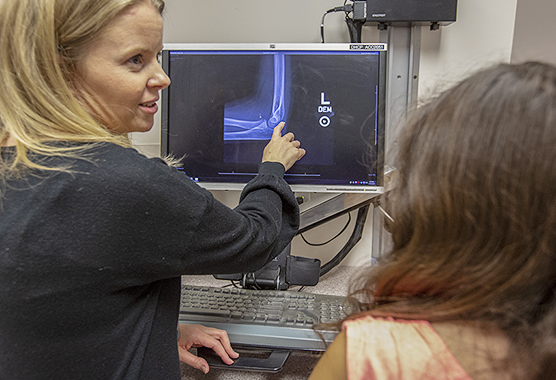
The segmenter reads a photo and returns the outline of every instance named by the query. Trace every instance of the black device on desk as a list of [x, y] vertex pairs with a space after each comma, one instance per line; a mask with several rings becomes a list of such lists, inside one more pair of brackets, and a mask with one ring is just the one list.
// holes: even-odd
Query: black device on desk
[[[386, 45], [381, 43], [371, 44], [344, 43], [340, 44], [166, 44], [162, 56], [162, 64], [173, 84], [162, 92], [162, 154], [183, 157], [183, 173], [209, 190], [239, 190], [256, 175], [261, 153], [271, 137], [273, 129], [281, 120], [287, 123], [283, 133], [292, 131], [309, 152], [286, 173], [285, 178], [295, 192], [318, 194], [318, 206], [309, 203], [301, 205], [301, 231], [305, 231], [342, 214], [359, 208], [357, 233], [359, 238], [370, 200], [383, 192], [386, 67]], [[313, 326], [318, 323], [337, 321], [342, 315], [344, 297], [284, 291], [292, 285], [315, 285], [328, 268], [322, 268], [319, 260], [292, 256], [289, 248], [258, 272], [225, 275], [217, 278], [236, 280], [246, 289], [234, 290], [224, 295], [224, 304], [214, 309], [183, 304], [180, 314], [180, 323], [200, 323], [227, 330], [233, 344], [285, 349], [324, 350], [325, 344]], [[252, 304], [252, 316], [229, 312], [228, 303], [242, 298], [259, 299], [260, 303]], [[218, 288], [203, 288], [197, 295], [211, 295], [213, 301], [225, 291]], [[182, 296], [184, 302], [196, 297], [190, 292], [196, 291], [184, 286]], [[341, 312], [323, 317], [321, 311], [328, 310], [330, 303]], [[358, 240], [357, 235], [340, 254], [345, 255]], [[336, 333], [324, 332], [325, 341], [331, 342]], [[301, 303], [301, 299], [311, 299], [308, 305]]]

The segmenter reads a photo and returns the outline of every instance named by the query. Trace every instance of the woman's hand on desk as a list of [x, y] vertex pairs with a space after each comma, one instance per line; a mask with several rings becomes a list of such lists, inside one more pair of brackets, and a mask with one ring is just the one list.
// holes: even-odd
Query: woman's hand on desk
[[209, 370], [209, 366], [206, 360], [193, 354], [189, 350], [193, 347], [204, 347], [211, 348], [215, 353], [219, 355], [223, 362], [227, 364], [233, 364], [233, 359], [239, 358], [239, 354], [235, 352], [232, 348], [226, 331], [195, 324], [178, 324], [178, 348], [180, 361], [192, 367], [200, 370], [206, 374]]

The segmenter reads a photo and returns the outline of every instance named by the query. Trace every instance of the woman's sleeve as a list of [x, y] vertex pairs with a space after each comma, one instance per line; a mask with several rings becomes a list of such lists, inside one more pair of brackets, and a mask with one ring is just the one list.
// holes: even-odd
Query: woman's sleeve
[[[277, 255], [291, 242], [299, 227], [299, 209], [293, 192], [283, 178], [285, 169], [281, 163], [265, 162], [260, 165], [258, 175], [246, 185], [241, 195], [239, 205], [232, 209], [216, 200], [210, 192], [200, 187], [182, 173], [168, 167], [143, 173], [148, 176], [148, 186], [133, 193], [139, 195], [125, 205], [134, 220], [127, 237], [127, 249], [145, 252], [137, 266], [149, 266], [151, 275], [166, 277], [170, 275], [193, 274], [226, 274], [251, 272], [259, 269]], [[130, 182], [125, 182], [128, 190]]]
[[344, 331], [341, 331], [325, 352], [315, 367], [309, 379], [310, 380], [347, 380], [346, 357], [346, 335]]

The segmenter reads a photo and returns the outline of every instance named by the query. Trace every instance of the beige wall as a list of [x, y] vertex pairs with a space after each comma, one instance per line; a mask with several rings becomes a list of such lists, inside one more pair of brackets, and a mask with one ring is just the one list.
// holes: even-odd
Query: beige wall
[[457, 22], [440, 29], [439, 33], [423, 31], [422, 36], [420, 66], [419, 98], [426, 98], [439, 90], [449, 87], [474, 71], [497, 62], [509, 62], [510, 58], [514, 29], [514, 24], [517, 0], [458, 0]]
[[[343, 4], [343, 0], [223, 0], [203, 1], [181, 0], [166, 0], [167, 10], [165, 17], [165, 42], [172, 42], [320, 42], [320, 24], [323, 13], [328, 9]], [[343, 26], [343, 13], [337, 13], [326, 16], [326, 42], [345, 42], [348, 38], [347, 30]]]
[[555, 20], [556, 14], [556, 1], [552, 0], [518, 0], [515, 25], [514, 36], [511, 55], [511, 62], [520, 62], [528, 60], [537, 60], [546, 61], [556, 65], [556, 24]]
[[[165, 42], [320, 42], [320, 26], [322, 15], [327, 9], [344, 4], [342, 0], [214, 0], [210, 2], [187, 0], [166, 0], [167, 8], [165, 18]], [[470, 72], [489, 64], [500, 61], [509, 62], [511, 54], [517, 0], [458, 0], [458, 21], [432, 33], [424, 26], [422, 33], [420, 68], [419, 96], [424, 97], [461, 79]], [[292, 255], [317, 257], [325, 262], [341, 248], [349, 236], [350, 228], [332, 244], [317, 248], [307, 246], [299, 237], [294, 238]], [[349, 36], [341, 12], [327, 15], [325, 22], [326, 42], [349, 42]], [[373, 227], [367, 222], [364, 237], [343, 263], [349, 265], [364, 265], [370, 263], [371, 232]], [[143, 134], [132, 134], [132, 140], [138, 148], [151, 155], [158, 155], [160, 130], [158, 121], [151, 132]], [[321, 242], [340, 231], [346, 221], [346, 217], [308, 232], [306, 236], [311, 242]], [[375, 26], [364, 26], [362, 42], [378, 41], [378, 33]], [[237, 204], [238, 192], [218, 192], [216, 196], [230, 206]]]

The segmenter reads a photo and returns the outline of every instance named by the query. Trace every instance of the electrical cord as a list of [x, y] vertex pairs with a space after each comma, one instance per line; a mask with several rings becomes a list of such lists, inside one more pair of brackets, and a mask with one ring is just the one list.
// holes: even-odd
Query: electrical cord
[[322, 17], [321, 24], [321, 43], [325, 43], [324, 32], [324, 28], [325, 18], [329, 13], [340, 12], [344, 12], [347, 14], [346, 15], [353, 10], [353, 5], [351, 4], [346, 4], [347, 0], [345, 0], [343, 6], [338, 6], [330, 9], [325, 12]]
[[325, 264], [321, 266], [319, 273], [319, 277], [321, 277], [327, 273], [332, 269], [338, 265], [347, 255], [351, 250], [359, 241], [362, 237], [363, 228], [366, 220], [370, 205], [368, 204], [358, 209], [358, 212], [355, 227], [348, 241], [340, 251], [329, 261]]
[[348, 213], [348, 221], [339, 233], [327, 241], [322, 243], [312, 243], [306, 240], [306, 238], [301, 233], [300, 235], [302, 239], [307, 245], [316, 247], [321, 246], [328, 244], [340, 236], [347, 228], [351, 222], [352, 217], [350, 213]]
[[362, 1], [353, 0], [355, 1], [352, 5], [353, 17], [350, 17], [349, 12], [345, 12], [345, 20], [348, 30], [350, 38], [350, 42], [355, 43], [362, 43], [361, 37], [362, 31], [362, 27], [365, 21], [366, 20], [360, 19], [355, 19], [356, 14], [355, 3], [362, 3]]

